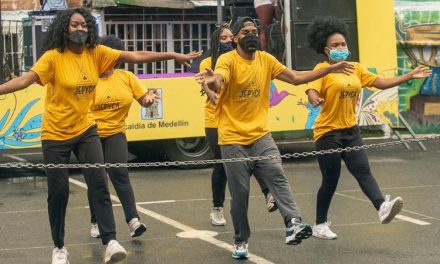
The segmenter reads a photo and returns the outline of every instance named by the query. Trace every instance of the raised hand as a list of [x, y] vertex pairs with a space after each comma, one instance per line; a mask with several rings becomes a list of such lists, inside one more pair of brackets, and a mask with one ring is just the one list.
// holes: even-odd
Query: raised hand
[[416, 79], [421, 78], [425, 78], [431, 75], [432, 74], [432, 70], [429, 69], [429, 68], [421, 66], [418, 66], [409, 73], [412, 77], [412, 78]]
[[354, 69], [354, 65], [346, 61], [342, 61], [334, 64], [332, 64], [330, 69], [332, 73], [343, 73], [347, 75], [349, 75], [353, 73]]
[[192, 60], [198, 57], [202, 54], [203, 51], [194, 51], [187, 54], [183, 54], [179, 53], [176, 54], [175, 59], [177, 62], [190, 68], [191, 67], [188, 61]]
[[160, 100], [160, 97], [155, 93], [151, 93], [149, 92], [144, 96], [142, 104], [145, 107], [151, 106], [151, 104]]
[[216, 81], [214, 72], [213, 71], [211, 68], [206, 68], [205, 71], [199, 73], [195, 75], [195, 77], [196, 81], [200, 84], [204, 84], [208, 85], [213, 83]]
[[308, 97], [308, 101], [314, 106], [312, 107], [316, 107], [320, 105], [324, 102], [324, 99], [320, 97], [319, 96], [318, 92], [312, 89], [309, 89], [307, 92]]

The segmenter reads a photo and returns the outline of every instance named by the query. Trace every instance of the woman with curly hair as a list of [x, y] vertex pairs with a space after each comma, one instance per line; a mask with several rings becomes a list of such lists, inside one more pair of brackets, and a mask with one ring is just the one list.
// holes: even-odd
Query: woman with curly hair
[[[97, 35], [95, 19], [88, 10], [82, 8], [66, 10], [58, 13], [48, 31], [46, 45], [46, 51], [27, 74], [0, 85], [0, 94], [5, 94], [23, 89], [35, 82], [46, 86], [46, 95], [41, 134], [43, 155], [45, 163], [54, 164], [65, 164], [69, 162], [72, 151], [80, 163], [104, 163], [103, 152], [90, 106], [94, 99], [96, 85], [101, 74], [113, 68], [116, 63], [146, 63], [171, 59], [175, 59], [180, 63], [187, 65], [187, 61], [199, 56], [201, 52], [193, 52], [187, 55], [174, 53], [162, 53], [142, 51], [135, 52], [119, 51], [97, 44]], [[104, 168], [83, 168], [84, 177], [91, 194], [91, 199], [95, 210], [101, 236], [102, 243], [107, 246], [105, 254], [105, 263], [114, 263], [118, 262], [126, 257], [126, 251], [116, 240], [115, 224], [110, 197], [106, 181], [106, 172]], [[67, 251], [64, 246], [65, 218], [69, 194], [69, 180], [68, 169], [62, 168], [46, 168], [48, 190], [48, 212], [54, 246], [52, 257], [52, 264], [67, 264]]]
[[[314, 130], [314, 140], [317, 151], [358, 146], [364, 145], [356, 119], [356, 104], [362, 87], [375, 87], [379, 89], [388, 89], [415, 78], [424, 78], [430, 75], [431, 71], [423, 67], [418, 67], [405, 75], [388, 78], [382, 78], [370, 72], [361, 63], [353, 62], [354, 72], [349, 75], [331, 73], [308, 84], [307, 94], [309, 101], [315, 107], [321, 104], [321, 110], [316, 120]], [[313, 228], [313, 235], [318, 238], [327, 239], [336, 239], [337, 235], [329, 229], [330, 223], [327, 218], [328, 211], [339, 180], [341, 169], [341, 161], [343, 159], [349, 171], [355, 178], [363, 191], [378, 212], [379, 218], [382, 224], [388, 223], [399, 213], [403, 206], [403, 200], [400, 196], [390, 200], [389, 194], [384, 198], [375, 179], [371, 173], [366, 152], [365, 150], [335, 153], [318, 156], [318, 161], [322, 176], [322, 182], [317, 194], [316, 217], [316, 222]], [[310, 26], [308, 30], [308, 38], [311, 48], [327, 57], [327, 61], [317, 64], [315, 70], [349, 59], [350, 52], [346, 40], [348, 33], [348, 27], [343, 20], [333, 17], [317, 18]]]

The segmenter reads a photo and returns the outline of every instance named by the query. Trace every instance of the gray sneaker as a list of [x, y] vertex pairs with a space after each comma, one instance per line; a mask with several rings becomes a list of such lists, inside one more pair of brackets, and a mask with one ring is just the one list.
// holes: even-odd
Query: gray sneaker
[[291, 245], [296, 245], [300, 244], [303, 240], [309, 238], [313, 233], [311, 226], [305, 223], [301, 223], [296, 218], [292, 218], [288, 225], [286, 229], [286, 238], [285, 243]]

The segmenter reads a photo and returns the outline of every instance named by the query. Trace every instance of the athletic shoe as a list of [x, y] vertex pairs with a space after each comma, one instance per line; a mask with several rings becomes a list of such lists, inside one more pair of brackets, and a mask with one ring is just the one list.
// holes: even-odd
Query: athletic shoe
[[98, 229], [98, 224], [96, 223], [92, 223], [90, 231], [90, 236], [94, 238], [99, 238], [100, 236], [99, 227]]
[[268, 212], [273, 212], [277, 210], [278, 208], [277, 203], [276, 205], [276, 201], [275, 199], [271, 193], [268, 193], [266, 197], [266, 204]]
[[238, 259], [247, 259], [249, 256], [248, 247], [248, 243], [242, 242], [238, 243], [234, 243], [234, 249], [232, 255], [233, 258]]
[[224, 217], [223, 211], [223, 207], [213, 207], [210, 214], [210, 218], [212, 225], [219, 226], [224, 226], [226, 225], [226, 221]]
[[107, 264], [111, 264], [116, 263], [124, 259], [125, 259], [126, 255], [127, 254], [125, 249], [115, 240], [110, 240], [107, 246], [105, 254], [105, 263]]
[[401, 210], [403, 206], [403, 200], [401, 197], [397, 197], [391, 201], [390, 200], [390, 195], [386, 195], [385, 200], [380, 207], [378, 214], [380, 220], [382, 224], [386, 224], [390, 222]]
[[292, 245], [296, 245], [300, 244], [303, 240], [309, 238], [312, 234], [313, 233], [312, 229], [309, 224], [299, 222], [296, 218], [292, 218], [288, 225], [286, 229], [286, 241], [285, 239], [286, 244]]
[[129, 221], [128, 226], [131, 238], [132, 237], [137, 237], [143, 234], [147, 229], [146, 225], [140, 222], [138, 218], [134, 218]]
[[52, 264], [69, 264], [69, 262], [67, 259], [68, 253], [65, 247], [61, 248], [56, 247], [53, 249], [52, 256]]
[[331, 240], [332, 239], [336, 239], [337, 237], [337, 235], [333, 232], [331, 231], [330, 227], [331, 223], [329, 222], [324, 222], [324, 223], [316, 225], [313, 228], [313, 236], [318, 238]]

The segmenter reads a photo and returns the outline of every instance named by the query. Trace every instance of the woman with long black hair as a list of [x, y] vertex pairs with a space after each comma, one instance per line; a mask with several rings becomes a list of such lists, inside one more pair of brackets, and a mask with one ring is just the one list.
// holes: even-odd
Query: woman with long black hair
[[[103, 152], [90, 107], [95, 95], [95, 88], [100, 75], [113, 67], [118, 63], [146, 63], [170, 59], [174, 59], [183, 64], [188, 65], [187, 61], [199, 56], [200, 52], [192, 52], [188, 55], [173, 53], [162, 53], [142, 51], [134, 52], [121, 51], [98, 45], [96, 41], [98, 37], [95, 19], [87, 9], [79, 8], [62, 11], [56, 16], [47, 33], [46, 51], [27, 74], [0, 85], [0, 94], [5, 94], [23, 89], [35, 82], [46, 86], [46, 94], [42, 125], [42, 145], [44, 160], [46, 164], [68, 164], [72, 151], [80, 163], [104, 163]], [[126, 251], [116, 240], [116, 233], [112, 206], [106, 181], [106, 172], [104, 168], [83, 168], [84, 177], [91, 194], [91, 198], [96, 214], [96, 219], [99, 225], [102, 243], [107, 246], [105, 256], [105, 263], [114, 263], [118, 262], [126, 257]], [[69, 193], [69, 180], [68, 169], [60, 168], [47, 168], [48, 200], [48, 212], [54, 246], [52, 257], [52, 264], [68, 264], [66, 247], [64, 247], [65, 219]]]

